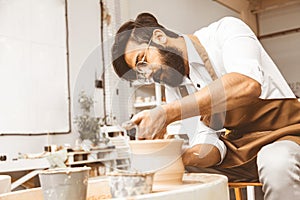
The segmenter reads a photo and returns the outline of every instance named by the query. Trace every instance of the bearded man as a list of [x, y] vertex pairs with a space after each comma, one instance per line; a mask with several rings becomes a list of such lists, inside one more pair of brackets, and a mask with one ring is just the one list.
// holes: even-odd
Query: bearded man
[[[188, 172], [207, 172], [224, 174], [232, 181], [260, 181], [263, 185], [264, 198], [267, 200], [300, 199], [300, 104], [276, 66], [264, 49], [255, 35], [247, 25], [237, 18], [226, 17], [203, 28], [190, 35], [178, 33], [167, 29], [161, 25], [153, 15], [148, 13], [141, 13], [135, 20], [124, 23], [117, 32], [112, 50], [113, 67], [117, 75], [122, 78], [131, 81], [138, 80], [146, 83], [157, 82], [165, 85], [166, 91], [167, 104], [137, 113], [131, 120], [139, 126], [139, 139], [150, 139], [163, 138], [168, 125], [179, 121], [189, 138], [189, 148], [183, 153], [183, 161]], [[225, 133], [219, 133], [226, 128]]]

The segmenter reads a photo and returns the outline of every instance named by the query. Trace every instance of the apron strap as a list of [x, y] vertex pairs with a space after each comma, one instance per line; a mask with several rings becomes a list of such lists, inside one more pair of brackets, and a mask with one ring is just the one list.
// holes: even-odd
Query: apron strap
[[190, 38], [197, 52], [201, 58], [204, 63], [204, 65], [210, 76], [211, 76], [212, 80], [214, 80], [218, 79], [218, 78], [214, 69], [209, 59], [209, 57], [205, 49], [201, 43], [196, 36], [192, 36], [188, 37]]
[[[211, 78], [213, 81], [217, 79], [218, 79], [218, 77], [209, 59], [209, 57], [204, 47], [196, 36], [192, 35], [189, 36], [197, 52], [201, 58], [204, 63], [204, 65]], [[203, 122], [208, 126], [213, 129], [217, 130], [222, 129], [224, 124], [225, 118], [225, 112], [220, 112], [222, 113], [216, 113], [212, 115], [205, 115], [201, 117], [202, 122]]]

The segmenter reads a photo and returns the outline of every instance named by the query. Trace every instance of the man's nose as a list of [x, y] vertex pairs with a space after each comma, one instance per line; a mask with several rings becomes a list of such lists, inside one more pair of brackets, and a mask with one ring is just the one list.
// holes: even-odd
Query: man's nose
[[152, 66], [148, 64], [144, 69], [144, 75], [146, 79], [147, 77], [147, 79], [152, 77], [153, 71], [153, 70]]
[[152, 78], [152, 74], [153, 74], [152, 70], [150, 70], [146, 72], [145, 77], [147, 79], [148, 79]]

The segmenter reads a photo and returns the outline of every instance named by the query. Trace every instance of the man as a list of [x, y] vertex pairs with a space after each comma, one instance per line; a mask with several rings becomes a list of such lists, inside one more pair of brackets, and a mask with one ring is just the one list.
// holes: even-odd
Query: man
[[[159, 24], [154, 16], [148, 13], [141, 13], [135, 20], [123, 24], [117, 33], [112, 50], [113, 66], [118, 76], [131, 81], [137, 79], [144, 82], [156, 81], [165, 85], [168, 103], [153, 109], [143, 111], [134, 116], [131, 120], [139, 126], [139, 138], [144, 139], [163, 138], [168, 125], [180, 120], [183, 125], [187, 122], [184, 130], [188, 133], [190, 145], [183, 155], [183, 160], [187, 170], [191, 172], [208, 172], [226, 174], [230, 181], [255, 181], [259, 179], [263, 184], [265, 199], [300, 199], [300, 117], [299, 113], [300, 105], [276, 66], [267, 54], [250, 28], [240, 20], [232, 17], [226, 17], [196, 32], [192, 35], [178, 34], [165, 28]], [[218, 130], [227, 129], [225, 134], [219, 134]], [[190, 94], [186, 96], [181, 91]], [[182, 89], [184, 84], [186, 90]]]

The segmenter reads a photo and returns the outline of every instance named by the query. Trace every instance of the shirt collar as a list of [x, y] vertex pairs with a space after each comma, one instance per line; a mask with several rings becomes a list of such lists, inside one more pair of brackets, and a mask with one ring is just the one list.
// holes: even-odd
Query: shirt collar
[[198, 90], [202, 87], [206, 85], [207, 85], [207, 83], [211, 82], [211, 78], [204, 66], [204, 63], [201, 58], [193, 44], [190, 38], [186, 35], [182, 35], [186, 43], [187, 53], [190, 71], [189, 76], [190, 81], [191, 81], [194, 86]]
[[187, 35], [183, 34], [180, 36], [183, 36], [184, 39], [186, 44], [187, 52], [188, 59], [189, 65], [198, 64], [204, 65], [203, 61], [202, 60], [194, 46], [191, 40]]

